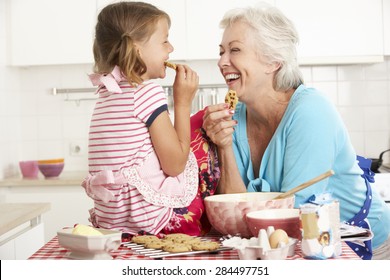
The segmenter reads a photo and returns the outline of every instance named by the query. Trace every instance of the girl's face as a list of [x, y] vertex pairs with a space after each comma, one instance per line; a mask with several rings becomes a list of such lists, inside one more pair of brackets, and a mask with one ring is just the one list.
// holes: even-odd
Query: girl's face
[[166, 68], [164, 62], [169, 59], [169, 55], [174, 49], [170, 42], [168, 40], [169, 28], [167, 20], [163, 18], [158, 21], [155, 32], [152, 35], [149, 40], [138, 44], [140, 55], [147, 67], [147, 72], [141, 77], [145, 80], [160, 78], [164, 78], [166, 75]]
[[263, 60], [260, 55], [253, 39], [253, 30], [245, 23], [238, 21], [225, 29], [220, 47], [220, 58], [218, 62], [218, 65], [223, 76], [229, 88], [235, 90], [242, 101], [249, 100], [250, 93], [259, 91], [271, 83], [272, 87], [272, 76], [268, 74], [270, 65]]

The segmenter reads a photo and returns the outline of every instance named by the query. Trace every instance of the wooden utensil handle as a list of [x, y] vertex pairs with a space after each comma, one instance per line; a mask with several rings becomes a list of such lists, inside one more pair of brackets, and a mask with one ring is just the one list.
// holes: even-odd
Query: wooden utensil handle
[[304, 183], [276, 197], [275, 199], [285, 198], [310, 186], [330, 176], [334, 175], [334, 171], [332, 170], [330, 170], [326, 172]]

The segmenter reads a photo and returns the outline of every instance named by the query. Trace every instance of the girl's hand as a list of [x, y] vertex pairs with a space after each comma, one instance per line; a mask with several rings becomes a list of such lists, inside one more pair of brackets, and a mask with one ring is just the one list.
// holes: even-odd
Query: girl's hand
[[179, 65], [178, 63], [177, 67], [175, 80], [173, 86], [173, 92], [174, 106], [191, 106], [199, 85], [199, 78], [196, 72], [186, 65]]
[[228, 147], [232, 145], [232, 135], [234, 131], [234, 127], [237, 123], [237, 120], [232, 120], [232, 116], [234, 113], [234, 111], [228, 109], [228, 104], [224, 103], [220, 103], [222, 104], [211, 105], [206, 108], [203, 119], [203, 128], [210, 139], [220, 148]]

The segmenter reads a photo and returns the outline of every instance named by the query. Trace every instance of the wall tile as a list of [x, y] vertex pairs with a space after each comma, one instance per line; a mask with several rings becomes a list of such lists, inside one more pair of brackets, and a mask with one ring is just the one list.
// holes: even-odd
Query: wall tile
[[349, 132], [356, 132], [354, 131], [363, 132], [364, 130], [364, 115], [360, 107], [338, 107], [338, 110], [343, 120], [346, 127], [348, 128]]
[[52, 95], [52, 93], [50, 89], [44, 88], [38, 93], [37, 98], [38, 104], [37, 102], [38, 107], [37, 111], [38, 115], [57, 115], [62, 113], [63, 104], [63, 100], [62, 100], [56, 96]]
[[313, 82], [311, 86], [319, 90], [320, 91], [331, 100], [334, 105], [337, 105], [338, 101], [338, 96], [337, 89], [338, 91], [337, 82], [333, 81], [334, 82]]
[[24, 116], [33, 116], [35, 117], [39, 112], [39, 108], [38, 103], [39, 101], [37, 97], [40, 91], [36, 90], [32, 90], [28, 89], [29, 90], [20, 90], [21, 97], [20, 99], [20, 103], [21, 115]]
[[352, 144], [355, 150], [358, 155], [366, 156], [365, 148], [365, 144], [364, 133], [363, 131], [357, 132], [359, 131], [349, 131], [349, 136]]
[[61, 116], [57, 114], [58, 115], [44, 116], [39, 116], [37, 117], [38, 121], [38, 138], [40, 141], [49, 140], [58, 140], [63, 138], [63, 125]]
[[338, 105], [341, 106], [362, 106], [365, 104], [366, 86], [365, 81], [340, 81], [342, 82], [338, 82]]
[[38, 145], [38, 155], [39, 159], [48, 159], [59, 158], [63, 158], [66, 156], [65, 155], [63, 147], [63, 142], [62, 138], [57, 140], [39, 140]]
[[338, 77], [338, 81], [359, 81], [364, 80], [364, 70], [362, 65], [342, 65], [344, 66], [339, 66], [337, 67], [338, 71], [337, 70]]
[[19, 159], [22, 160], [34, 160], [45, 159], [41, 157], [38, 155], [39, 142], [38, 140], [23, 140], [21, 144], [22, 144], [23, 149], [23, 153], [21, 155]]
[[390, 56], [388, 56], [384, 63], [386, 64], [387, 70], [387, 80], [390, 81]]
[[[57, 98], [63, 100], [62, 105], [63, 116], [67, 117], [68, 116], [81, 116], [83, 115], [88, 117], [89, 119], [91, 115], [92, 115], [94, 107], [95, 107], [96, 99], [89, 100], [73, 101], [66, 101], [64, 100], [66, 99], [61, 96], [57, 96]], [[92, 92], [90, 98], [94, 98], [95, 96]]]
[[368, 106], [364, 107], [364, 127], [366, 134], [370, 134], [374, 131], [386, 131], [390, 130], [389, 117], [389, 111], [388, 107], [384, 106]]
[[34, 140], [35, 142], [38, 138], [38, 119], [34, 116], [35, 117], [29, 116], [21, 116], [21, 134], [23, 141], [29, 141]]
[[69, 138], [67, 139], [76, 138], [84, 138], [88, 136], [89, 128], [89, 122], [90, 118], [84, 115], [80, 115], [82, 116], [67, 116], [63, 118], [63, 132], [62, 134], [64, 138]]
[[[63, 148], [67, 171], [83, 171], [83, 170], [87, 171], [88, 169], [88, 139], [86, 138], [71, 138], [73, 139], [64, 138], [63, 141]], [[71, 145], [73, 145], [75, 144], [79, 145], [80, 149], [80, 153], [78, 154], [71, 154]]]
[[312, 67], [308, 66], [302, 66], [300, 69], [302, 73], [304, 80], [304, 82], [305, 84], [313, 82], [312, 81]]
[[318, 66], [312, 68], [312, 78], [313, 82], [328, 81], [336, 81], [337, 79], [337, 67], [335, 66]]
[[387, 81], [372, 81], [372, 80], [366, 82], [366, 92], [364, 100], [365, 100], [365, 105], [369, 106], [376, 105], [380, 105], [389, 104], [389, 100], [388, 83]]
[[[93, 87], [93, 86], [89, 79], [88, 75], [92, 73], [92, 65], [66, 65], [62, 66], [59, 66], [59, 71], [61, 71], [61, 80], [59, 84], [55, 87], [60, 87], [64, 88], [71, 87], [69, 88], [76, 87]], [[79, 85], [77, 86], [74, 85]]]
[[374, 64], [369, 64], [364, 66], [365, 75], [365, 79], [368, 80], [386, 80], [388, 76], [387, 75], [387, 67], [386, 63], [376, 63]]
[[365, 156], [368, 157], [374, 158], [378, 158], [381, 152], [390, 148], [389, 142], [390, 136], [390, 132], [388, 131], [371, 131], [370, 133], [366, 133], [364, 136], [365, 146]]

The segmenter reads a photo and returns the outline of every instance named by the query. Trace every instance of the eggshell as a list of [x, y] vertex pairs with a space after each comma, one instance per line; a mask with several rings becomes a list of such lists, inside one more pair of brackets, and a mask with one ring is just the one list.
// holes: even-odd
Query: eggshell
[[277, 248], [278, 248], [279, 243], [281, 243], [288, 244], [289, 240], [289, 238], [287, 234], [284, 230], [278, 229], [277, 229], [270, 235], [269, 240], [269, 242], [272, 249]]

